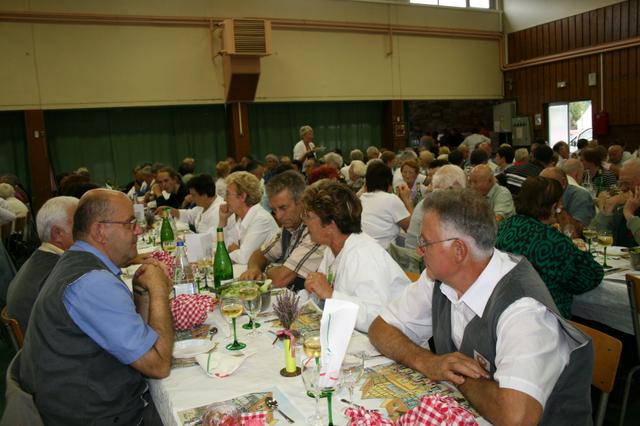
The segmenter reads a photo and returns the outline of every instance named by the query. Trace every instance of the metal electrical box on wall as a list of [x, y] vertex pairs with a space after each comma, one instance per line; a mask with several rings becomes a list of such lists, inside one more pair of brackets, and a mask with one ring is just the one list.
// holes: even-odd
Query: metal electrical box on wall
[[493, 131], [501, 133], [502, 132], [512, 132], [511, 126], [513, 116], [515, 116], [516, 108], [516, 101], [510, 101], [508, 102], [504, 102], [493, 106]]
[[523, 146], [527, 146], [531, 145], [532, 141], [532, 132], [531, 121], [528, 116], [520, 116], [518, 117], [513, 117], [511, 122], [512, 130], [512, 145], [515, 147]]

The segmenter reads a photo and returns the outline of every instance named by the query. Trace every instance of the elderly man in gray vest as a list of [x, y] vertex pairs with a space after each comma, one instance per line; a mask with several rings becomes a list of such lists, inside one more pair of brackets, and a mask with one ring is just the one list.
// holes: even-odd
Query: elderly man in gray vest
[[[592, 373], [593, 353], [590, 339], [565, 321], [560, 315], [544, 283], [527, 260], [495, 249], [496, 221], [487, 201], [471, 190], [452, 189], [434, 192], [425, 208], [425, 214], [418, 249], [423, 257], [426, 267], [419, 280], [411, 285], [374, 320], [369, 330], [370, 341], [386, 356], [421, 372], [432, 380], [447, 380], [454, 383], [481, 415], [493, 424], [545, 424], [550, 425], [591, 424], [590, 386]], [[424, 348], [431, 336], [434, 341], [434, 353]]]
[[62, 256], [47, 279], [34, 306], [20, 362], [19, 377], [23, 389], [34, 396], [35, 403], [45, 424], [66, 426], [94, 424], [161, 424], [152, 404], [144, 377], [163, 378], [169, 375], [174, 333], [168, 303], [171, 282], [157, 264], [143, 264], [134, 275], [133, 283], [149, 291], [149, 324], [145, 323], [136, 310], [131, 292], [120, 278], [120, 267], [127, 265], [137, 255], [136, 242], [141, 231], [136, 222], [131, 201], [121, 192], [98, 189], [87, 192], [81, 199], [74, 216], [73, 236], [76, 242]]
[[49, 199], [39, 210], [36, 219], [38, 233], [41, 243], [40, 247], [33, 253], [20, 269], [9, 285], [7, 297], [7, 309], [10, 317], [17, 319], [24, 334], [27, 328], [33, 305], [45, 281], [61, 256], [73, 243], [73, 217], [79, 200], [74, 197], [61, 196]]

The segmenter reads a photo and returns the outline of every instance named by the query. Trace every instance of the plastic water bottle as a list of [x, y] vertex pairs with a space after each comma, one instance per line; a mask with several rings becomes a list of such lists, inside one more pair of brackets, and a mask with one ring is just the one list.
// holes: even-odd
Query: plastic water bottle
[[176, 244], [176, 250], [174, 264], [174, 284], [173, 289], [175, 297], [181, 294], [196, 294], [198, 291], [195, 283], [193, 271], [187, 257], [185, 247], [183, 241], [178, 240]]

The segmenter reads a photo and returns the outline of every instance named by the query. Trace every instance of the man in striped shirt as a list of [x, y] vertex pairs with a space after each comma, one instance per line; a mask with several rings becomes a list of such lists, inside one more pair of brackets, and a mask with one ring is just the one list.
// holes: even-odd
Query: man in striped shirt
[[510, 167], [505, 173], [507, 180], [507, 187], [514, 196], [518, 193], [523, 182], [530, 176], [538, 176], [542, 170], [551, 164], [553, 157], [553, 150], [547, 145], [538, 145], [533, 152], [533, 160], [520, 165]]
[[317, 270], [323, 255], [320, 245], [314, 243], [310, 238], [307, 228], [302, 221], [302, 205], [299, 199], [306, 186], [302, 174], [289, 170], [271, 178], [266, 187], [269, 202], [276, 220], [281, 227], [281, 231], [270, 241], [252, 254], [249, 260], [246, 272], [241, 275], [240, 279], [256, 280], [263, 277], [271, 279], [274, 287], [289, 287], [296, 291], [304, 289], [304, 282], [308, 274]]

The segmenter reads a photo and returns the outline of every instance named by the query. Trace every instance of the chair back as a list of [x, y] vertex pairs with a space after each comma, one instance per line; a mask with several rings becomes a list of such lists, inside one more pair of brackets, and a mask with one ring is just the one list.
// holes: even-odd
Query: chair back
[[630, 274], [626, 274], [626, 279], [631, 309], [632, 322], [634, 330], [637, 353], [640, 358], [640, 284], [640, 276]]
[[582, 324], [570, 321], [572, 325], [591, 337], [594, 351], [594, 366], [592, 376], [592, 385], [602, 392], [598, 405], [596, 415], [595, 426], [603, 426], [609, 394], [613, 388], [620, 359], [622, 349], [622, 345], [621, 341], [602, 332]]
[[26, 215], [21, 217], [17, 217], [14, 222], [13, 232], [19, 233], [24, 235], [25, 233], [27, 222], [27, 217]]
[[5, 242], [6, 242], [9, 236], [12, 232], [13, 226], [14, 226], [14, 222], [9, 222], [0, 226], [0, 237], [4, 243]]
[[20, 350], [23, 346], [24, 340], [24, 336], [20, 325], [16, 319], [10, 318], [8, 313], [7, 306], [5, 306], [0, 313], [0, 317], [3, 323], [7, 329], [11, 337], [14, 347], [16, 351]]

